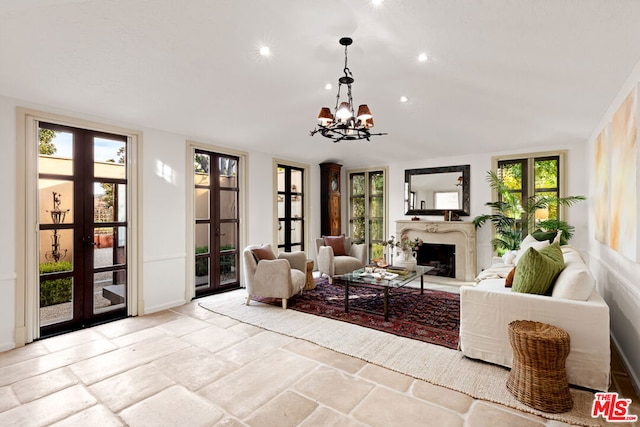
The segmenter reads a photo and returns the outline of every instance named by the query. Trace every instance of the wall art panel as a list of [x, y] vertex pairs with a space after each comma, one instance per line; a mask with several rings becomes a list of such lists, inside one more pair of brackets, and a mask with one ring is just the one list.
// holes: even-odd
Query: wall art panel
[[594, 169], [595, 188], [594, 197], [595, 240], [607, 245], [609, 244], [610, 187], [611, 167], [611, 139], [610, 141], [611, 132], [610, 123], [599, 134], [595, 142]]
[[614, 114], [611, 123], [611, 195], [609, 241], [610, 247], [633, 261], [637, 260], [637, 165], [638, 111], [637, 86], [633, 89]]

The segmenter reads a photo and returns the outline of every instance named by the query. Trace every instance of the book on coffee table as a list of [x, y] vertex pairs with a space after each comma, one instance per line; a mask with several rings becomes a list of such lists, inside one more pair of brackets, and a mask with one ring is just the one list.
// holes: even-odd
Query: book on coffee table
[[390, 266], [386, 268], [387, 272], [388, 272], [400, 275], [406, 275], [410, 272], [407, 268], [399, 266]]
[[376, 272], [370, 272], [372, 273], [365, 272], [361, 273], [360, 272], [360, 277], [371, 277], [377, 280], [392, 280], [398, 277], [398, 273], [384, 272], [380, 273]]

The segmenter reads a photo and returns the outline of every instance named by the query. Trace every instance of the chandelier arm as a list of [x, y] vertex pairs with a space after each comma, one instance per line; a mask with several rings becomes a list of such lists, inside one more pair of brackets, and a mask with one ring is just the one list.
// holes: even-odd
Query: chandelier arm
[[342, 83], [339, 83], [337, 92], [335, 108], [334, 109], [334, 118], [338, 110], [339, 105], [340, 95]]
[[351, 111], [351, 115], [355, 118], [355, 113], [353, 105], [351, 89], [351, 84], [347, 84], [347, 91], [349, 107]]

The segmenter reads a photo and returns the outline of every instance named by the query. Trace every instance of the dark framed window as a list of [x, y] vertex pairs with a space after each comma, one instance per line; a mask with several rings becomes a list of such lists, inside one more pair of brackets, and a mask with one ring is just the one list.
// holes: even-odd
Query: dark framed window
[[[511, 159], [498, 160], [496, 172], [510, 192], [522, 203], [532, 196], [561, 197], [561, 163], [562, 158], [560, 154], [554, 154]], [[551, 204], [548, 208], [535, 210], [535, 222], [551, 219], [561, 219], [561, 213], [557, 204]], [[527, 234], [527, 230], [523, 230], [523, 237]], [[517, 217], [515, 212], [512, 217]]]
[[355, 243], [367, 243], [368, 259], [384, 258], [384, 249], [382, 245], [386, 235], [386, 197], [385, 172], [381, 170], [349, 172], [349, 215], [350, 233]]
[[278, 252], [305, 251], [305, 196], [304, 192], [305, 184], [305, 168], [283, 164], [277, 164], [277, 190], [276, 199], [278, 222]]

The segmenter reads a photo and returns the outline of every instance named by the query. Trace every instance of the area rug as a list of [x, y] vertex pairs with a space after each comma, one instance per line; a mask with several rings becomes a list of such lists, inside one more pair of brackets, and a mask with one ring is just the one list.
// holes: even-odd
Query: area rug
[[[382, 289], [376, 289], [360, 287], [350, 287], [349, 312], [345, 314], [344, 299], [344, 287], [334, 284], [329, 284], [326, 278], [316, 279], [316, 289], [306, 290], [300, 295], [293, 296], [288, 302], [288, 308], [307, 313], [326, 317], [375, 329], [402, 336], [456, 349], [458, 344], [460, 312], [459, 294], [426, 289], [422, 295], [418, 289], [406, 288], [394, 288], [389, 290], [389, 321], [384, 321]], [[278, 299], [262, 298], [261, 302], [280, 306], [282, 302]]]
[[507, 368], [466, 358], [459, 351], [353, 324], [315, 315], [304, 313], [254, 301], [246, 305], [246, 291], [243, 289], [202, 298], [198, 304], [208, 310], [261, 328], [314, 343], [321, 346], [397, 372], [463, 393], [475, 398], [500, 404], [549, 419], [576, 425], [594, 426], [607, 425], [602, 418], [594, 419], [590, 416], [594, 393], [585, 390], [570, 388], [575, 405], [571, 411], [560, 414], [551, 414], [538, 411], [521, 403], [510, 394], [505, 386], [509, 373]]

